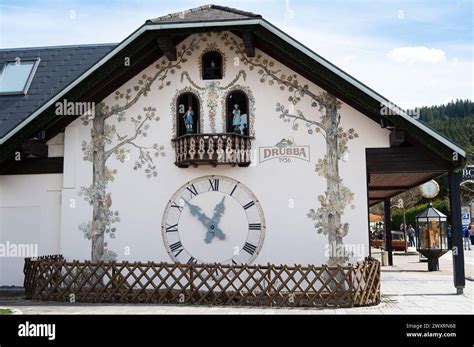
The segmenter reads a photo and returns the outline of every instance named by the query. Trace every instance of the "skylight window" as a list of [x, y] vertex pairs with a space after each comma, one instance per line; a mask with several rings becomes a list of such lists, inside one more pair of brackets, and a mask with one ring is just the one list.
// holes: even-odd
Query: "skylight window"
[[4, 63], [2, 68], [0, 72], [0, 94], [26, 94], [30, 85], [37, 67], [40, 59], [39, 58], [35, 60], [27, 60], [8, 62]]

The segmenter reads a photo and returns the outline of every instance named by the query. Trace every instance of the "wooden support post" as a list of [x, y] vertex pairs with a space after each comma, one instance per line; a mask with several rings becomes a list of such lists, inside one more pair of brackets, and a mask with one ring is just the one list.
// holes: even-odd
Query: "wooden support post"
[[391, 223], [391, 213], [390, 198], [384, 200], [384, 215], [385, 243], [385, 248], [388, 253], [388, 262], [389, 266], [393, 266], [392, 244]]
[[366, 198], [367, 196], [367, 208], [368, 228], [368, 237], [369, 257], [373, 256], [372, 255], [371, 248], [371, 237], [370, 218], [370, 208], [369, 191], [370, 177], [370, 173], [366, 167], [366, 178], [367, 186], [366, 184], [367, 193]]
[[461, 214], [460, 189], [461, 177], [461, 173], [449, 172], [449, 190], [451, 226], [452, 244], [453, 266], [453, 273], [454, 285], [457, 290], [457, 294], [462, 294], [465, 286], [465, 279], [464, 256], [462, 235]]

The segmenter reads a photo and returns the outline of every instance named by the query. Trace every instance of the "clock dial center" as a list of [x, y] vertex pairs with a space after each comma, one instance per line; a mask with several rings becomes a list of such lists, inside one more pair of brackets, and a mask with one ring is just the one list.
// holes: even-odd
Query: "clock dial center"
[[[223, 192], [209, 191], [198, 195], [189, 200], [181, 213], [179, 220], [179, 231], [180, 239], [185, 249], [190, 250], [195, 258], [203, 262], [223, 262], [229, 260], [233, 256], [236, 246], [239, 250], [245, 243], [248, 230], [248, 223], [246, 214], [240, 203]], [[219, 219], [217, 223], [212, 218]], [[195, 213], [199, 208], [200, 214]], [[223, 211], [221, 211], [223, 205]]]

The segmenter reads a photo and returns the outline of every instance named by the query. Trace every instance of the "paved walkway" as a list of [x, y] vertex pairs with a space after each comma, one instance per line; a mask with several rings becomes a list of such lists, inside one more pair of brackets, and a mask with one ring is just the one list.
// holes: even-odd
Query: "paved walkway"
[[[0, 308], [6, 308], [15, 309], [17, 313], [32, 314], [348, 314], [470, 314], [474, 313], [474, 282], [467, 279], [464, 295], [457, 295], [453, 284], [452, 269], [452, 255], [448, 253], [440, 259], [440, 272], [427, 272], [427, 263], [419, 263], [417, 254], [412, 250], [409, 255], [395, 254], [393, 267], [382, 267], [382, 303], [374, 307], [339, 309], [276, 308], [187, 306], [139, 304], [99, 304], [35, 302], [27, 301], [18, 296], [0, 297]], [[466, 252], [466, 273], [473, 278], [474, 258], [474, 250]], [[372, 254], [380, 259], [380, 254], [376, 251]]]
[[[394, 256], [394, 267], [382, 266], [382, 292], [384, 299], [392, 301], [392, 308], [382, 308], [383, 313], [413, 313], [466, 314], [474, 314], [474, 247], [473, 251], [465, 251], [465, 267], [467, 280], [463, 295], [457, 295], [453, 280], [453, 267], [451, 251], [444, 255], [439, 261], [440, 271], [434, 272], [427, 272], [427, 262], [420, 262], [418, 254], [413, 248], [406, 254], [397, 252]], [[372, 252], [375, 258], [380, 259], [380, 252], [376, 250]]]

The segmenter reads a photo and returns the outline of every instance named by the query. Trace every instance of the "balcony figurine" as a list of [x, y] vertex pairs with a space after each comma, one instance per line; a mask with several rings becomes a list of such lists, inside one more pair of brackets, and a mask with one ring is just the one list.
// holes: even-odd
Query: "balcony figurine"
[[186, 130], [186, 134], [192, 134], [193, 132], [194, 114], [193, 110], [191, 106], [189, 106], [188, 111], [184, 114], [183, 118]]
[[[253, 137], [248, 135], [248, 114], [241, 111], [238, 104], [234, 104], [233, 112], [227, 116], [232, 116], [231, 122], [225, 132], [215, 133], [202, 133], [197, 130], [194, 122], [199, 122], [199, 113], [194, 111], [190, 105], [185, 113], [179, 115], [179, 127], [178, 136], [173, 140], [176, 156], [175, 165], [182, 168], [186, 168], [190, 166], [196, 167], [202, 165], [210, 165], [214, 166], [228, 164], [232, 166], [246, 167], [250, 165], [251, 161], [251, 141]], [[182, 127], [181, 118], [185, 126], [185, 132]]]
[[233, 115], [233, 119], [232, 124], [234, 128], [234, 132], [240, 134], [241, 134], [241, 112], [238, 104], [235, 104], [234, 106], [234, 110], [232, 111]]

